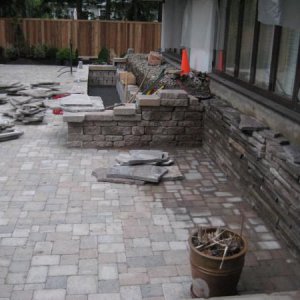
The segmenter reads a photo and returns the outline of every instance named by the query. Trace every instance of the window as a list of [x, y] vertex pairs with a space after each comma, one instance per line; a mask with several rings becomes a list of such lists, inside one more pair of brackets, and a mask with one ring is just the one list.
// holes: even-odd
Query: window
[[[214, 62], [214, 71], [220, 75], [241, 85], [256, 93], [260, 94], [289, 108], [300, 112], [300, 93], [299, 89], [300, 85], [300, 30], [295, 30], [285, 27], [265, 24], [258, 21], [258, 0], [219, 0], [219, 15], [216, 36], [216, 42]], [[219, 17], [225, 14], [225, 18]]]
[[257, 1], [245, 1], [244, 14], [243, 26], [242, 33], [241, 56], [240, 57], [239, 78], [245, 81], [249, 81], [250, 77], [251, 62], [252, 56], [252, 47], [253, 43], [254, 33], [256, 14], [256, 9]]
[[239, 11], [239, 4], [238, 6], [239, 1], [229, 1], [230, 9], [229, 25], [228, 38], [226, 53], [226, 73], [233, 75], [234, 74], [235, 66], [236, 47], [235, 46], [237, 42], [238, 27], [236, 25], [238, 21]]
[[281, 38], [278, 65], [275, 92], [283, 96], [287, 96], [288, 98], [292, 98], [295, 79], [297, 61], [299, 46], [299, 41], [300, 33], [294, 30], [284, 28], [282, 29]]
[[260, 24], [260, 29], [258, 49], [256, 69], [256, 73], [255, 84], [265, 89], [268, 89], [269, 83], [271, 64], [272, 54], [273, 40], [274, 26], [268, 25]]

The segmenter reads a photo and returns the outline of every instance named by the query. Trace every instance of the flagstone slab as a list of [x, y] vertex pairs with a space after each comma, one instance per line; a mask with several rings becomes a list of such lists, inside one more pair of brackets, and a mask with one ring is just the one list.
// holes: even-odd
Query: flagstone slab
[[115, 166], [110, 169], [109, 170], [107, 176], [109, 178], [124, 178], [140, 180], [148, 182], [151, 182], [158, 183], [164, 174], [168, 172], [168, 170], [164, 167], [155, 166], [149, 165], [138, 165], [136, 166]]

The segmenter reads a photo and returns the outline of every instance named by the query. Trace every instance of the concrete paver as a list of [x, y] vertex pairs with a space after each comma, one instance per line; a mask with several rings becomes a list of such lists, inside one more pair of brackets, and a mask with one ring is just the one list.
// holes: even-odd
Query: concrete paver
[[[247, 195], [231, 179], [226, 177], [202, 148], [186, 149], [166, 149], [176, 160], [186, 180], [141, 186], [97, 182], [91, 174], [96, 167], [109, 167], [123, 150], [69, 149], [65, 147], [66, 129], [61, 116], [54, 116], [48, 111], [46, 118], [47, 124], [22, 126], [25, 132], [21, 139], [0, 143], [0, 299], [65, 299], [69, 300], [118, 299], [189, 299], [190, 274], [187, 245], [188, 230], [198, 224], [208, 226], [224, 226], [239, 231], [243, 215], [245, 221], [244, 234], [248, 240], [249, 251], [238, 288], [240, 294], [260, 293], [299, 290], [300, 265], [277, 236], [245, 200]], [[15, 73], [8, 71], [6, 76], [18, 77], [17, 69], [13, 68]], [[0, 73], [5, 70], [8, 66], [0, 66]]]

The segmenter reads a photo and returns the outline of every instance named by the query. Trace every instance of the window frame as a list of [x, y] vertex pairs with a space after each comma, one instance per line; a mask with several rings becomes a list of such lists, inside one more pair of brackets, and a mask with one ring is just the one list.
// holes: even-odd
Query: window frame
[[274, 26], [271, 62], [268, 89], [261, 88], [255, 85], [256, 69], [258, 53], [258, 47], [260, 31], [260, 23], [257, 19], [258, 13], [258, 0], [256, 6], [256, 15], [252, 45], [252, 51], [249, 80], [245, 81], [238, 78], [239, 74], [243, 26], [245, 2], [246, 0], [240, 0], [239, 5], [238, 32], [236, 44], [234, 74], [233, 76], [226, 73], [226, 64], [228, 36], [229, 31], [230, 9], [232, 0], [228, 0], [226, 10], [226, 23], [224, 31], [225, 38], [224, 39], [223, 51], [224, 53], [222, 70], [216, 69], [216, 62], [217, 50], [214, 50], [212, 69], [213, 74], [220, 76], [225, 79], [241, 86], [242, 87], [269, 99], [295, 112], [300, 112], [300, 99], [298, 99], [298, 95], [300, 88], [300, 38], [299, 40], [297, 62], [292, 97], [285, 97], [275, 93], [275, 89], [280, 48], [282, 26]]

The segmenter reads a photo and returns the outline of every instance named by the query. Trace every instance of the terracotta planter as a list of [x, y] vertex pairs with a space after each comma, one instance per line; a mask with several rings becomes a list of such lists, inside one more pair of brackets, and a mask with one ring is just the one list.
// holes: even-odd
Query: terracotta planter
[[[224, 258], [220, 257], [207, 255], [197, 250], [192, 242], [192, 237], [197, 232], [197, 228], [191, 232], [189, 239], [190, 255], [190, 260], [193, 282], [191, 288], [192, 297], [202, 297], [206, 298], [210, 297], [225, 296], [236, 294], [236, 289], [244, 264], [244, 260], [247, 249], [247, 244], [245, 239], [232, 231], [225, 229], [227, 231], [240, 237], [242, 242], [242, 250], [236, 254]], [[206, 228], [206, 232], [212, 232], [216, 231], [216, 228]], [[220, 269], [221, 264], [222, 264], [222, 268]]]

